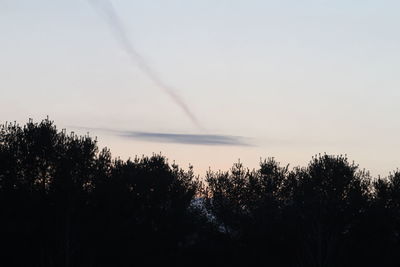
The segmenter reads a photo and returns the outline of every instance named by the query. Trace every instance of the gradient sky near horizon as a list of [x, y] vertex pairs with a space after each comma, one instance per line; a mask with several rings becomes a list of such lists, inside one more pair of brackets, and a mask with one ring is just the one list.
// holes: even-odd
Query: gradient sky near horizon
[[[22, 124], [30, 118], [39, 121], [48, 115], [61, 128], [98, 137], [100, 146], [107, 146], [112, 150], [113, 156], [127, 157], [161, 152], [185, 168], [191, 163], [197, 173], [203, 174], [208, 168], [226, 170], [240, 158], [245, 165], [252, 168], [258, 165], [260, 158], [273, 157], [284, 164], [305, 165], [315, 153], [344, 154], [374, 175], [385, 175], [400, 166], [400, 104], [400, 34], [399, 1], [337, 0], [286, 0], [278, 1], [256, 0], [157, 0], [135, 1], [111, 0], [123, 23], [130, 39], [140, 53], [168, 84], [172, 85], [197, 117], [204, 129], [200, 130], [165, 93], [155, 86], [137, 66], [133, 65], [112, 34], [107, 24], [86, 0], [53, 1], [47, 0], [0, 0], [0, 122], [16, 120]], [[155, 139], [141, 139], [134, 136], [114, 133], [157, 133], [176, 135], [214, 135], [243, 137], [251, 146], [165, 142]]]

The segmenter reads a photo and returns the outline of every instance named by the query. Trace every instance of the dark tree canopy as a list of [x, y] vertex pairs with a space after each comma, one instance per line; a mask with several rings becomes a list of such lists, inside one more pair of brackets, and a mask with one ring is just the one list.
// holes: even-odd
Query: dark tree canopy
[[258, 169], [251, 171], [238, 162], [227, 172], [208, 172], [205, 178], [195, 177], [191, 165], [187, 171], [158, 154], [125, 160], [113, 159], [108, 148], [99, 149], [95, 139], [58, 130], [52, 121], [46, 119], [39, 123], [29, 122], [23, 126], [13, 123], [0, 125], [0, 237], [0, 266], [104, 266], [169, 265], [188, 266], [192, 265], [295, 266], [400, 266], [400, 171], [395, 171], [385, 178], [373, 178], [345, 156], [316, 155], [305, 168], [282, 166], [273, 158], [262, 160]]

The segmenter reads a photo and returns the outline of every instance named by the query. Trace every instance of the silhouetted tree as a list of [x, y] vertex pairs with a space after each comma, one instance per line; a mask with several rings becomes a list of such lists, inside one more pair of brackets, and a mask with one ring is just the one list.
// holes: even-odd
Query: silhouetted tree
[[286, 190], [292, 196], [290, 205], [292, 220], [296, 222], [297, 246], [298, 264], [303, 266], [344, 266], [348, 257], [350, 236], [352, 232], [359, 225], [359, 221], [368, 208], [370, 178], [367, 172], [358, 170], [358, 166], [353, 163], [349, 163], [346, 157], [340, 156], [319, 155], [315, 157], [306, 168], [295, 168], [288, 177]]
[[169, 164], [165, 157], [157, 154], [127, 160], [113, 159], [108, 148], [98, 150], [97, 141], [88, 136], [80, 136], [57, 129], [52, 121], [46, 119], [39, 123], [29, 122], [23, 126], [14, 123], [0, 124], [0, 246], [0, 266], [105, 266], [168, 265], [180, 266], [216, 264], [220, 265], [323, 266], [400, 266], [400, 171], [395, 171], [386, 178], [372, 179], [367, 171], [361, 170], [344, 156], [318, 155], [305, 167], [282, 166], [272, 158], [261, 161], [258, 170], [248, 170], [239, 161], [227, 172], [208, 172], [204, 180], [194, 176], [192, 166], [186, 171], [175, 164]]
[[2, 243], [7, 249], [3, 260], [10, 266], [73, 266], [128, 265], [133, 262], [132, 255], [144, 260], [153, 261], [162, 259], [149, 254], [159, 253], [171, 258], [183, 240], [193, 231], [190, 216], [190, 205], [197, 191], [197, 182], [191, 168], [187, 173], [175, 165], [169, 165], [164, 157], [157, 155], [150, 157], [137, 158], [133, 161], [112, 160], [110, 152], [106, 149], [98, 152], [96, 141], [88, 136], [78, 136], [73, 133], [67, 135], [64, 130], [59, 133], [51, 120], [47, 119], [38, 124], [31, 121], [22, 127], [17, 124], [2, 125], [0, 129], [0, 202]]
[[364, 255], [366, 250], [369, 252], [368, 263], [366, 266], [375, 266], [379, 265], [384, 266], [400, 266], [400, 179], [400, 175], [399, 171], [395, 171], [386, 178], [378, 178], [373, 183], [373, 197], [370, 211], [364, 222], [364, 231], [360, 233], [356, 238], [361, 245]]
[[282, 167], [273, 158], [260, 162], [260, 169], [251, 171], [243, 167], [242, 163], [235, 163], [230, 172], [208, 173], [206, 179], [208, 185], [209, 195], [207, 203], [207, 207], [216, 219], [216, 223], [220, 226], [220, 230], [229, 236], [230, 240], [235, 243], [233, 250], [235, 257], [235, 262], [243, 262], [243, 264], [256, 263], [262, 261], [274, 264], [280, 263], [281, 265], [286, 264], [289, 258], [283, 258], [284, 248], [288, 245], [285, 241], [285, 229], [282, 224], [283, 222], [282, 211], [286, 201], [283, 191], [283, 186], [288, 173], [288, 166]]
[[[166, 260], [166, 257], [173, 255], [172, 251], [179, 249], [179, 245], [190, 232], [189, 206], [197, 190], [197, 183], [191, 171], [185, 172], [176, 165], [170, 166], [162, 156], [154, 154], [151, 158], [145, 157], [127, 161], [117, 160], [113, 163], [110, 179], [102, 187], [94, 190], [97, 195], [97, 201], [96, 205], [100, 230], [102, 237], [100, 250], [105, 250], [99, 255], [106, 255], [110, 265], [117, 259], [125, 263], [133, 254], [138, 259], [148, 264]], [[158, 255], [164, 255], [164, 257], [154, 257], [154, 252]]]
[[[69, 266], [73, 265], [74, 255], [79, 247], [82, 228], [85, 224], [81, 220], [86, 207], [87, 197], [93, 178], [93, 171], [97, 157], [97, 147], [95, 141], [88, 137], [79, 137], [73, 134], [68, 135], [64, 132], [58, 132], [52, 122], [47, 119], [38, 124], [31, 122], [22, 127], [16, 124], [8, 124], [2, 126], [0, 147], [2, 162], [0, 170], [1, 199], [4, 222], [12, 229], [4, 228], [11, 254], [17, 260], [27, 261], [34, 264], [37, 262], [44, 266], [55, 264]], [[29, 255], [19, 255], [18, 249], [22, 245], [30, 248], [22, 251]], [[15, 256], [13, 252], [18, 252]]]

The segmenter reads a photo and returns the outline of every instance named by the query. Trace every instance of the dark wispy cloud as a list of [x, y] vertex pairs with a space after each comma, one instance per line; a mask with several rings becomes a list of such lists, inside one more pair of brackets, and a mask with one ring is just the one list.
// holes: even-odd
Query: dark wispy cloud
[[240, 146], [248, 146], [249, 144], [245, 142], [245, 138], [236, 136], [223, 135], [201, 134], [183, 134], [167, 133], [145, 132], [130, 132], [128, 131], [121, 133], [121, 136], [129, 138], [137, 139], [146, 141], [157, 142], [161, 142], [176, 143], [185, 144], [208, 145], [217, 145]]
[[188, 144], [197, 145], [220, 146], [252, 146], [249, 142], [249, 138], [238, 136], [225, 135], [205, 134], [192, 134], [176, 133], [154, 132], [132, 131], [122, 130], [118, 130], [103, 128], [91, 128], [75, 126], [71, 126], [71, 128], [83, 130], [91, 132], [106, 132], [110, 134], [126, 138], [145, 141], [151, 142], [168, 143]]
[[122, 22], [111, 2], [107, 0], [88, 0], [95, 8], [99, 10], [106, 20], [115, 38], [122, 48], [129, 56], [133, 64], [138, 66], [141, 71], [158, 87], [171, 98], [176, 105], [179, 106], [186, 115], [199, 129], [203, 130], [205, 128], [200, 123], [192, 111], [187, 104], [172, 86], [166, 83], [156, 71], [142, 55], [138, 52], [129, 38]]

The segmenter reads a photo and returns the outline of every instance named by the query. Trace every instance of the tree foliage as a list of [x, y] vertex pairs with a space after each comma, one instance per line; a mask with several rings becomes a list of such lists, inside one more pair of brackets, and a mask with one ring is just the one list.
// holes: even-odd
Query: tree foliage
[[246, 169], [239, 161], [227, 172], [209, 171], [204, 179], [194, 176], [192, 166], [185, 170], [158, 154], [125, 160], [114, 159], [107, 148], [99, 149], [95, 140], [89, 136], [81, 136], [58, 130], [52, 121], [46, 119], [39, 123], [30, 122], [23, 126], [11, 122], [0, 126], [0, 206], [1, 266], [120, 266], [173, 264], [182, 266], [214, 264], [229, 265], [312, 266], [400, 266], [400, 171], [395, 171], [386, 178], [373, 178], [345, 156], [317, 155], [304, 167], [283, 166], [273, 158], [262, 160], [257, 170]]

